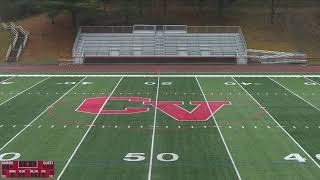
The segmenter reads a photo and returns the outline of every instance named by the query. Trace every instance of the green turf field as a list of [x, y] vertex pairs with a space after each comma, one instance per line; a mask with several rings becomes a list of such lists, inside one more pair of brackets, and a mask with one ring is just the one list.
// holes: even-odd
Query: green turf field
[[230, 179], [259, 180], [285, 180], [320, 179], [320, 75], [197, 75], [91, 75], [36, 75], [27, 74], [19, 76], [0, 75], [0, 161], [13, 160], [55, 160], [55, 179], [72, 180], [202, 180]]

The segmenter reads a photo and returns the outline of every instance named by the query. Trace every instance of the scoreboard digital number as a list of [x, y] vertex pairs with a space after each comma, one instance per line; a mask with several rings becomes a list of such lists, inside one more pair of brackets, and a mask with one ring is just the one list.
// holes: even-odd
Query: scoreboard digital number
[[54, 161], [3, 161], [1, 164], [1, 172], [2, 170], [1, 178], [53, 178], [54, 176]]

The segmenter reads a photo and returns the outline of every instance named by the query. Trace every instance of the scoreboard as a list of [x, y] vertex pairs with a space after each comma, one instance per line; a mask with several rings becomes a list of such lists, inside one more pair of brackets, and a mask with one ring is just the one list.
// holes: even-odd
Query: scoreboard
[[3, 161], [1, 164], [1, 172], [2, 170], [1, 178], [53, 178], [54, 176], [54, 161]]

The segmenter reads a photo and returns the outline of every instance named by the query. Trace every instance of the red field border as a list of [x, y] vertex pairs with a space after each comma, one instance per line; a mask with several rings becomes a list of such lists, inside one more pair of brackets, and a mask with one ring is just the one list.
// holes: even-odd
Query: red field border
[[0, 65], [0, 71], [15, 71], [19, 72], [25, 71], [38, 72], [62, 72], [66, 71], [75, 72], [119, 72], [123, 71], [128, 72], [320, 72], [320, 66], [312, 66], [290, 65], [67, 65], [63, 66], [55, 65]]

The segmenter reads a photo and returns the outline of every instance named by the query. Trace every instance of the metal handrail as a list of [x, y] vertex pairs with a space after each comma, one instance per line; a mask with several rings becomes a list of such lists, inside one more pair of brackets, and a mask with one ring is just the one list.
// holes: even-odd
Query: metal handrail
[[6, 26], [9, 31], [10, 28], [11, 33], [14, 35], [14, 39], [12, 43], [9, 47], [6, 55], [5, 60], [8, 61], [11, 51], [15, 48], [17, 41], [19, 37], [19, 34], [17, 30], [15, 29], [18, 29], [24, 36], [24, 40], [22, 44], [20, 45], [17, 53], [15, 59], [16, 57], [16, 61], [18, 61], [21, 54], [23, 48], [25, 48], [29, 35], [29, 32], [25, 31], [22, 26], [17, 26], [12, 22], [11, 21], [9, 26], [6, 25]]
[[81, 26], [81, 32], [84, 33], [116, 33], [114, 32], [123, 33], [129, 33], [133, 32], [133, 26]]
[[[115, 32], [122, 33], [130, 33], [134, 31], [135, 30], [156, 30], [156, 25], [135, 25], [133, 26], [81, 26], [80, 29], [83, 33], [102, 33], [100, 32], [109, 33], [117, 33]], [[179, 31], [180, 30], [183, 29], [190, 33], [191, 32], [203, 33], [208, 32], [208, 33], [223, 32], [228, 32], [228, 33], [232, 32], [236, 33], [241, 32], [242, 34], [241, 27], [239, 26], [197, 26], [177, 25], [163, 25], [164, 29], [164, 30], [168, 30], [172, 27], [173, 28], [177, 27]]]
[[27, 41], [29, 37], [29, 32], [25, 37], [23, 44], [23, 48], [25, 48]]
[[15, 46], [18, 39], [18, 33], [15, 29], [15, 25], [12, 23], [11, 22], [9, 26], [6, 25], [6, 26], [9, 31], [10, 28], [11, 33], [15, 36], [13, 41], [12, 44], [10, 44], [6, 54], [5, 61], [8, 61], [9, 57], [11, 52]]
[[18, 52], [16, 56], [16, 61], [19, 61], [19, 58], [21, 54], [23, 47], [23, 45], [20, 45]]
[[244, 37], [243, 31], [242, 30], [240, 26], [239, 28], [239, 32], [241, 40], [242, 40], [245, 47], [244, 46], [245, 51], [245, 55], [247, 55], [247, 45], [246, 41]]
[[18, 33], [13, 26], [12, 28], [11, 26], [11, 31], [14, 35], [15, 37], [12, 44], [13, 46], [14, 48], [18, 39]]
[[5, 61], [7, 61], [11, 52], [12, 48], [12, 45], [10, 44], [5, 57]]
[[18, 26], [15, 28], [18, 28], [24, 35], [23, 48], [25, 48], [29, 35], [29, 31], [28, 33], [22, 26]]
[[81, 27], [80, 27], [77, 33], [77, 34], [73, 47], [72, 51], [72, 55], [75, 56], [75, 52], [76, 54], [75, 50], [77, 47], [79, 43], [80, 35], [82, 31], [81, 32]]

